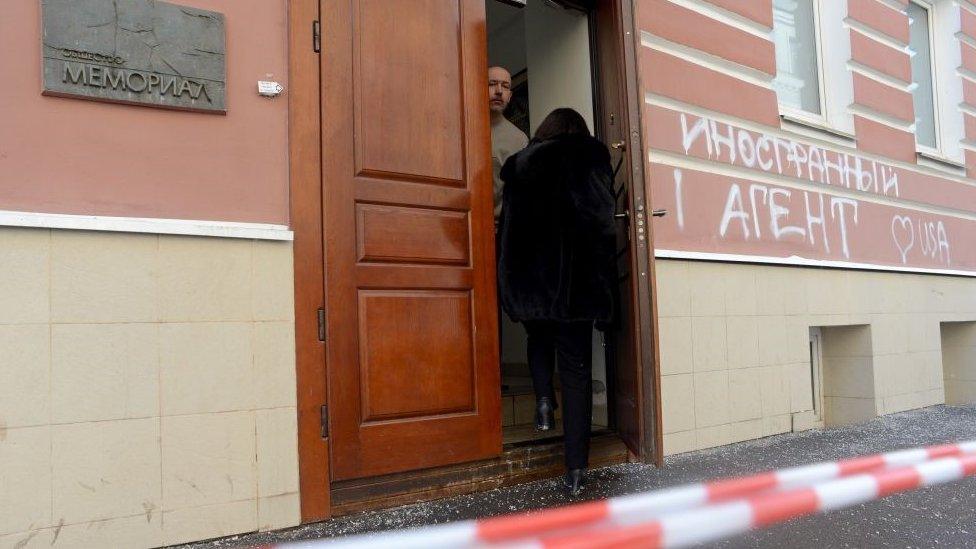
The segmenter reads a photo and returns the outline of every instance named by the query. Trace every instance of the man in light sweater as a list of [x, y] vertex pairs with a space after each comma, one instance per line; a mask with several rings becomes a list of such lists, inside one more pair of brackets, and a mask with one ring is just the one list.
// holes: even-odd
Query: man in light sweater
[[[494, 217], [496, 228], [501, 214], [503, 187], [504, 183], [500, 177], [501, 169], [508, 157], [526, 147], [528, 143], [528, 137], [504, 116], [504, 112], [512, 97], [512, 85], [510, 72], [501, 66], [493, 66], [488, 69], [489, 103], [491, 115], [494, 206]], [[503, 361], [503, 333], [517, 327], [501, 313], [499, 307], [499, 359]], [[508, 391], [508, 387], [503, 381], [501, 390]]]
[[512, 96], [511, 83], [511, 76], [508, 70], [499, 66], [492, 66], [488, 70], [489, 103], [491, 114], [492, 146], [492, 153], [494, 188], [494, 217], [497, 224], [501, 212], [502, 194], [504, 184], [500, 177], [500, 171], [508, 157], [524, 148], [529, 143], [526, 135], [506, 118], [503, 113], [508, 105]]

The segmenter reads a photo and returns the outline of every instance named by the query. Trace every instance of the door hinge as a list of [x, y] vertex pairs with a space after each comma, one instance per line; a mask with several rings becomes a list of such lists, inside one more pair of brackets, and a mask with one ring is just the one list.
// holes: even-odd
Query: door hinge
[[321, 438], [328, 438], [329, 434], [329, 424], [328, 409], [328, 405], [322, 405], [320, 410], [321, 426]]
[[318, 340], [322, 342], [326, 341], [326, 319], [324, 307], [317, 310], [318, 334]]
[[316, 54], [321, 52], [321, 25], [320, 21], [316, 20], [312, 24], [312, 32], [313, 50]]

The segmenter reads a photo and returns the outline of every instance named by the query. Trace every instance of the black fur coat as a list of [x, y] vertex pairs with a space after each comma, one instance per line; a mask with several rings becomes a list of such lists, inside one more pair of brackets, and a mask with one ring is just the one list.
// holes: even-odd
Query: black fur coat
[[500, 174], [504, 181], [503, 204], [499, 229], [499, 293], [503, 309], [515, 321], [538, 320], [609, 322], [614, 314], [613, 297], [616, 285], [614, 212], [615, 208], [609, 152], [603, 144], [592, 137], [575, 135], [530, 143], [528, 147], [508, 159]]

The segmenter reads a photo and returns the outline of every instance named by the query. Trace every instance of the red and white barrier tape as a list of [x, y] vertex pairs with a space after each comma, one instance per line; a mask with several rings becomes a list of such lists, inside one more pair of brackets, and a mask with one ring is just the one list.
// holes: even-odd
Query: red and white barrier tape
[[664, 490], [585, 503], [544, 511], [340, 539], [300, 543], [289, 547], [320, 547], [357, 549], [371, 547], [395, 547], [399, 549], [491, 546], [547, 548], [606, 547], [680, 547], [709, 541], [805, 515], [845, 507], [898, 492], [959, 479], [976, 473], [976, 440], [961, 443], [927, 447], [784, 469], [741, 478], [694, 484]]
[[905, 467], [901, 467], [828, 481], [809, 487], [764, 494], [730, 502], [684, 511], [645, 522], [627, 523], [615, 520], [600, 528], [560, 535], [556, 534], [520, 546], [551, 549], [599, 548], [610, 547], [684, 547], [721, 539], [753, 529], [763, 527], [808, 515], [843, 508], [917, 488], [945, 483], [976, 474], [976, 455], [966, 455], [961, 457], [943, 458]]

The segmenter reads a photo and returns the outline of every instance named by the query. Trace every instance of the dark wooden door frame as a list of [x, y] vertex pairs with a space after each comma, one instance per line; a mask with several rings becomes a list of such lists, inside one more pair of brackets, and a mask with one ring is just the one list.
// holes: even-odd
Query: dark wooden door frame
[[[291, 226], [294, 233], [294, 273], [298, 433], [301, 521], [307, 523], [329, 518], [331, 513], [328, 439], [322, 436], [321, 410], [327, 399], [325, 348], [318, 336], [318, 310], [324, 306], [324, 260], [322, 234], [322, 179], [319, 54], [314, 51], [313, 24], [319, 20], [320, 0], [288, 0], [289, 73], [288, 77], [289, 125], [289, 157]], [[659, 363], [652, 226], [650, 222], [650, 205], [644, 173], [644, 159], [640, 116], [642, 103], [636, 62], [637, 46], [633, 0], [619, 0], [622, 21], [621, 48], [625, 66], [627, 119], [630, 130], [629, 146], [634, 212], [643, 212], [646, 230], [645, 240], [636, 239], [638, 310], [640, 327], [641, 393], [646, 460], [663, 466]]]
[[329, 458], [328, 439], [322, 436], [322, 408], [327, 398], [325, 346], [319, 339], [318, 312], [324, 305], [324, 248], [322, 240], [322, 200], [321, 193], [322, 171], [320, 120], [320, 75], [319, 54], [315, 52], [314, 26], [319, 19], [319, 0], [288, 0], [289, 40], [289, 74], [287, 91], [289, 103], [289, 150], [291, 225], [294, 235], [294, 273], [299, 472], [301, 519], [304, 524], [331, 517]]
[[[616, 42], [613, 53], [621, 62], [621, 85], [625, 123], [629, 133], [626, 142], [625, 161], [621, 169], [629, 169], [630, 201], [627, 207], [633, 221], [630, 227], [633, 256], [631, 269], [632, 289], [635, 305], [634, 326], [624, 328], [638, 330], [635, 355], [638, 359], [640, 384], [638, 388], [642, 447], [640, 453], [642, 461], [663, 467], [663, 443], [659, 357], [658, 324], [653, 242], [652, 209], [649, 186], [645, 178], [641, 117], [644, 101], [639, 92], [641, 88], [636, 59], [638, 46], [634, 0], [609, 0], [613, 5]], [[591, 26], [590, 30], [593, 71], [594, 100], [602, 95], [598, 51], [597, 31]], [[561, 0], [585, 11], [597, 8], [601, 0]], [[594, 105], [597, 114], [603, 114], [599, 105]]]
[[[610, 415], [610, 423], [633, 456], [643, 456], [642, 403], [640, 398], [641, 372], [638, 356], [637, 314], [635, 308], [636, 287], [632, 276], [635, 272], [631, 221], [628, 217], [616, 220], [618, 283], [619, 308], [614, 312], [618, 317], [613, 329], [604, 334], [604, 356], [606, 360], [607, 390]], [[594, 0], [587, 3], [584, 10], [588, 16], [594, 136], [610, 147], [611, 161], [617, 171], [613, 189], [626, 200], [623, 204], [618, 195], [614, 214], [629, 214], [632, 209], [629, 158], [624, 147], [628, 131], [625, 110], [624, 87], [619, 35], [620, 28], [619, 5], [618, 0]], [[622, 241], [626, 243], [626, 250], [621, 245]], [[620, 254], [626, 255], [622, 263]]]
[[623, 57], [627, 119], [630, 134], [627, 147], [630, 157], [632, 204], [635, 236], [637, 322], [640, 327], [638, 355], [641, 363], [641, 385], [642, 421], [644, 446], [643, 451], [644, 460], [660, 467], [664, 465], [659, 341], [655, 267], [654, 262], [652, 202], [644, 168], [646, 158], [643, 144], [641, 114], [644, 100], [642, 96], [637, 63], [638, 41], [634, 0], [618, 0], [620, 16], [620, 52]]

